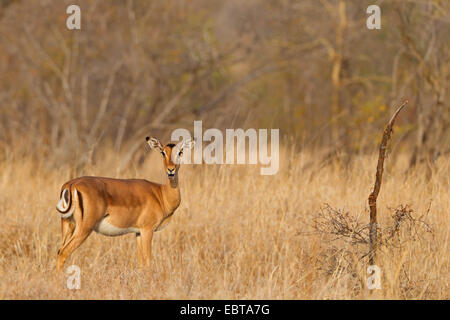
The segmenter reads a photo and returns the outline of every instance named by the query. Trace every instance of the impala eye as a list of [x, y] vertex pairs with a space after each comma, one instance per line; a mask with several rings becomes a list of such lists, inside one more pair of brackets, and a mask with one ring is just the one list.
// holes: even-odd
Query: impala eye
[[182, 154], [182, 153], [181, 150], [178, 154], [178, 156], [180, 156], [181, 158]]
[[166, 154], [165, 151], [161, 151], [161, 153], [165, 158]]

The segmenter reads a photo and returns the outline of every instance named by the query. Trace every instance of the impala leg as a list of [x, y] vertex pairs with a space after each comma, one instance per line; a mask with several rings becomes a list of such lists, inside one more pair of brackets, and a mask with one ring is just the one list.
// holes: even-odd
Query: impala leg
[[57, 272], [61, 272], [64, 266], [66, 259], [72, 254], [74, 250], [78, 248], [90, 234], [92, 230], [88, 229], [87, 230], [82, 228], [76, 227], [74, 232], [72, 236], [62, 248], [58, 251]]
[[58, 251], [58, 258], [64, 247], [66, 247], [68, 243], [73, 237], [76, 224], [70, 220], [66, 219], [61, 219], [62, 237], [62, 244]]
[[144, 261], [144, 263], [146, 267], [150, 267], [151, 257], [151, 249], [153, 233], [153, 230], [144, 230], [141, 232], [142, 242], [142, 250]]
[[75, 229], [75, 222], [71, 219], [61, 219], [62, 237], [62, 244], [61, 248], [67, 243], [73, 234]]
[[138, 265], [141, 266], [143, 265], [143, 252], [142, 243], [142, 237], [140, 233], [137, 233], [136, 236], [136, 243], [137, 253]]

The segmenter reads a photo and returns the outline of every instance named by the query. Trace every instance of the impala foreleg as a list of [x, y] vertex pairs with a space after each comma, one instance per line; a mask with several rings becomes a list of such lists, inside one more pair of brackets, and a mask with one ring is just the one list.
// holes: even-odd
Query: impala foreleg
[[142, 237], [140, 233], [139, 233], [137, 234], [136, 235], [136, 245], [137, 253], [138, 265], [141, 266], [143, 265], [143, 254], [142, 241]]
[[146, 267], [150, 267], [151, 259], [151, 250], [153, 234], [153, 230], [151, 229], [145, 229], [147, 230], [142, 230], [141, 234], [142, 240], [141, 238], [142, 244], [142, 253], [144, 261], [144, 263]]

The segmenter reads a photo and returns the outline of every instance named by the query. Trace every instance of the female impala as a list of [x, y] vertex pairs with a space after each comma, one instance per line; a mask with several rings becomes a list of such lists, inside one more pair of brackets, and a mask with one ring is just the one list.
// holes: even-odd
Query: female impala
[[116, 236], [134, 232], [136, 236], [138, 262], [150, 266], [152, 232], [160, 230], [167, 224], [180, 203], [180, 192], [178, 184], [178, 172], [184, 148], [192, 148], [194, 142], [189, 140], [176, 144], [167, 144], [164, 148], [157, 139], [147, 137], [146, 140], [152, 149], [159, 151], [163, 156], [165, 170], [167, 174], [167, 183], [162, 185], [141, 179], [118, 179], [98, 177], [83, 177], [74, 179], [67, 182], [61, 188], [60, 199], [56, 208], [61, 213], [62, 231], [62, 245], [58, 252], [57, 270], [61, 271], [68, 256], [83, 243], [93, 230], [101, 234], [109, 236]]

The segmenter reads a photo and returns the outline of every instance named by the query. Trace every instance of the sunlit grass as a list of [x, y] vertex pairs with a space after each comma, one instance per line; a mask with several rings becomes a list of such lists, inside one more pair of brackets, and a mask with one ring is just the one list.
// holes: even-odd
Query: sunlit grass
[[[331, 242], [319, 234], [302, 234], [325, 202], [348, 212], [363, 222], [368, 222], [367, 199], [373, 185], [376, 156], [360, 156], [345, 167], [337, 162], [322, 168], [313, 155], [283, 151], [280, 157], [282, 163], [278, 175], [261, 177], [257, 166], [184, 166], [180, 171], [182, 203], [167, 228], [155, 234], [151, 270], [138, 269], [133, 234], [112, 238], [92, 234], [67, 262], [66, 266], [75, 264], [81, 267], [81, 289], [74, 291], [66, 289], [65, 277], [55, 277], [56, 254], [61, 241], [59, 216], [55, 209], [61, 184], [70, 178], [71, 166], [52, 167], [27, 159], [0, 162], [0, 220], [2, 224], [0, 235], [0, 298], [23, 299], [257, 299], [365, 299], [369, 298], [410, 299], [449, 299], [448, 213], [450, 208], [449, 172], [450, 160], [441, 158], [429, 181], [419, 169], [405, 176], [405, 164], [401, 155], [395, 166], [387, 161], [387, 169], [378, 201], [380, 224], [388, 222], [389, 208], [409, 203], [417, 216], [424, 214], [432, 203], [426, 219], [433, 228], [433, 233], [413, 242], [406, 234], [403, 248], [389, 248], [379, 254], [377, 263], [382, 269], [382, 289], [373, 296], [365, 287], [367, 263], [351, 245], [342, 242]], [[133, 163], [128, 171], [118, 174], [120, 162], [112, 152], [106, 152], [94, 166], [82, 170], [84, 174], [159, 179], [157, 160], [152, 155], [141, 167]], [[313, 165], [302, 171], [303, 165], [312, 161]], [[346, 249], [348, 254], [342, 257], [340, 249]]]

